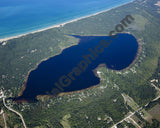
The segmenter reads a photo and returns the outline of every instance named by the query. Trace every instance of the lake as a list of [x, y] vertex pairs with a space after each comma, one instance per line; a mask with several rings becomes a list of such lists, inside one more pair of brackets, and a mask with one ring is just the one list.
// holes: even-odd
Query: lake
[[51, 26], [82, 17], [106, 10], [132, 1], [133, 0], [0, 0], [0, 39], [8, 37], [15, 36], [31, 32]]
[[[82, 90], [91, 87], [100, 83], [100, 78], [97, 77], [93, 71], [95, 69], [101, 64], [105, 64], [108, 69], [115, 70], [122, 70], [126, 68], [132, 64], [137, 55], [138, 49], [138, 43], [134, 36], [127, 34], [119, 34], [117, 38], [114, 40], [107, 36], [84, 36], [72, 35], [75, 37], [80, 39], [78, 44], [70, 47], [63, 50], [62, 53], [40, 63], [37, 68], [30, 73], [27, 80], [25, 89], [20, 97], [16, 98], [17, 101], [23, 99], [32, 101], [36, 101], [36, 95], [57, 95], [62, 92], [70, 92]], [[111, 40], [113, 40], [112, 43], [105, 43]]]

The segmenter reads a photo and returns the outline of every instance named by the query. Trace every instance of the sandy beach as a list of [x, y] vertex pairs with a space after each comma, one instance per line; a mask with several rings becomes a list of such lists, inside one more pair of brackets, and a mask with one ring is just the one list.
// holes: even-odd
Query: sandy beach
[[54, 25], [41, 29], [35, 31], [22, 34], [15, 36], [13, 36], [5, 38], [0, 38], [0, 42], [2, 42], [7, 41], [12, 39], [17, 38], [31, 34], [37, 33], [40, 32], [51, 29], [55, 28], [62, 27], [67, 24], [78, 21], [83, 19], [97, 15], [102, 13], [107, 12], [111, 10], [119, 7], [125, 5], [134, 1], [134, 0], [133, 1], [123, 4], [120, 5], [106, 10], [102, 11], [89, 15], [78, 18], [68, 21], [66, 21], [66, 22], [55, 25]]
[[154, 5], [160, 6], [160, 1], [159, 1]]

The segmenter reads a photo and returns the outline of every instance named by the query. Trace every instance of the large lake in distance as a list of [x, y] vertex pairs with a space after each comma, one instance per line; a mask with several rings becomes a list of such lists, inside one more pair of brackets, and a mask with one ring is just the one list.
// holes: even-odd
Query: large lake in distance
[[0, 39], [8, 37], [15, 36], [31, 32], [51, 26], [82, 17], [89, 15], [109, 9], [130, 2], [134, 0], [0, 0]]
[[[63, 50], [61, 54], [55, 56], [47, 60], [40, 63], [38, 67], [29, 74], [28, 79], [26, 83], [26, 88], [23, 92], [23, 93], [20, 97], [16, 98], [20, 100], [22, 99], [35, 101], [37, 95], [44, 95], [48, 94], [51, 95], [55, 95], [53, 91], [53, 88], [57, 88], [56, 84], [54, 83], [60, 84], [59, 82], [60, 78], [64, 78], [62, 80], [64, 84], [70, 84], [65, 87], [63, 87], [63, 92], [69, 92], [81, 90], [86, 89], [93, 86], [94, 85], [98, 85], [100, 82], [100, 78], [97, 77], [93, 71], [95, 69], [101, 64], [106, 64], [107, 68], [111, 69], [112, 70], [121, 70], [126, 68], [131, 65], [135, 58], [136, 58], [138, 50], [138, 43], [134, 36], [133, 36], [129, 34], [119, 34], [117, 38], [113, 40], [113, 42], [109, 44], [109, 46], [103, 49], [103, 53], [101, 47], [97, 47], [103, 39], [108, 41], [112, 39], [111, 38], [107, 36], [73, 36], [80, 39], [78, 44], [70, 47]], [[68, 75], [71, 71], [72, 72], [75, 67], [78, 67], [77, 65], [81, 66], [79, 68], [81, 72], [75, 68], [75, 72]], [[79, 63], [84, 60], [89, 64], [85, 66], [85, 63]], [[96, 47], [100, 53], [96, 53], [94, 50]], [[86, 56], [88, 55], [92, 55], [92, 58], [91, 56]], [[82, 66], [85, 68], [80, 68]], [[87, 60], [87, 57], [88, 57], [89, 60]], [[75, 74], [76, 71], [76, 76]], [[66, 77], [61, 77], [64, 76]]]

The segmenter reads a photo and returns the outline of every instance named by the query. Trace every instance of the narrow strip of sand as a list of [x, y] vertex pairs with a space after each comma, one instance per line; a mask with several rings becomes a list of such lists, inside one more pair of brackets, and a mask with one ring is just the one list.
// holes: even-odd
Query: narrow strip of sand
[[109, 9], [102, 11], [89, 15], [78, 18], [73, 20], [67, 21], [66, 22], [55, 25], [41, 29], [35, 31], [22, 34], [16, 36], [6, 37], [8, 38], [3, 38], [1, 39], [0, 37], [0, 42], [6, 41], [12, 39], [17, 38], [31, 34], [37, 33], [40, 32], [51, 29], [55, 28], [62, 27], [67, 24], [78, 21], [83, 19], [97, 15], [102, 13], [107, 12], [111, 10], [119, 7], [130, 3], [134, 1], [135, 0], [128, 2], [124, 4], [118, 5], [120, 6], [113, 7]]
[[159, 1], [154, 5], [160, 6], [160, 1]]

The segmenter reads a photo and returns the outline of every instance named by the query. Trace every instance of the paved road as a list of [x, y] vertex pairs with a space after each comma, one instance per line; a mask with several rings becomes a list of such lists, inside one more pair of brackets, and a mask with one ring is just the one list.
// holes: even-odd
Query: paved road
[[3, 93], [3, 103], [6, 108], [11, 111], [15, 113], [20, 116], [21, 119], [23, 124], [24, 128], [27, 128], [24, 120], [22, 115], [18, 112], [7, 106], [5, 102], [5, 97]]
[[131, 111], [131, 114], [126, 117], [122, 120], [115, 124], [113, 124], [115, 125], [111, 127], [113, 128], [117, 128], [117, 126], [120, 122], [121, 123], [132, 116], [133, 114], [134, 116], [135, 112], [132, 113]]
[[[124, 121], [129, 118], [137, 112], [141, 111], [143, 108], [142, 106], [141, 108], [140, 108], [134, 112], [130, 112], [132, 113], [126, 117], [122, 120], [112, 126], [111, 128], [117, 128], [117, 126], [118, 124], [123, 122]], [[151, 101], [155, 101], [159, 99], [160, 97], [159, 95], [158, 97], [157, 97]], [[147, 105], [143, 105], [146, 107], [147, 107], [149, 103], [145, 104]]]
[[[117, 128], [117, 126], [118, 124], [123, 122], [124, 121], [129, 118], [133, 121], [135, 121], [129, 117], [131, 117], [131, 116], [135, 114], [135, 113], [140, 111], [140, 109], [141, 111], [143, 107], [141, 107], [141, 108], [137, 110], [133, 113], [132, 113], [128, 116], [126, 117], [122, 120], [115, 124], [113, 124], [115, 125], [110, 128]], [[158, 91], [160, 91], [160, 88], [159, 88], [152, 83], [150, 84], [154, 87], [156, 87], [154, 88]], [[157, 97], [151, 101], [155, 101], [159, 99], [160, 97], [159, 95], [158, 97]], [[145, 105], [144, 106], [146, 107], [150, 104], [148, 103]], [[140, 127], [140, 126], [139, 125], [139, 127]]]

